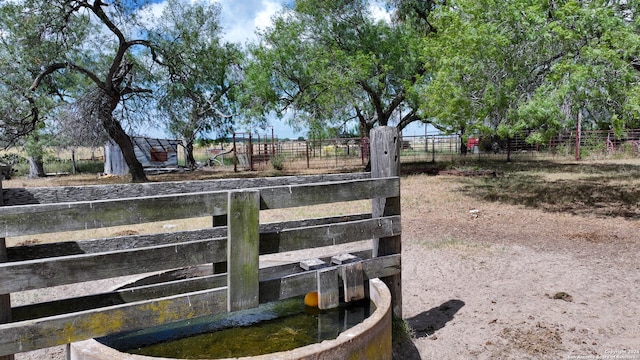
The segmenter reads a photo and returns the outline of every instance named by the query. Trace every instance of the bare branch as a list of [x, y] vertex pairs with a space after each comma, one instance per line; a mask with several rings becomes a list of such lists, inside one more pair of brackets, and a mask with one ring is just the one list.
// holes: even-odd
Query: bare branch
[[92, 72], [85, 68], [81, 67], [69, 62], [62, 62], [58, 63], [55, 63], [48, 66], [35, 78], [32, 84], [29, 89], [32, 91], [35, 91], [45, 77], [59, 70], [67, 68], [77, 71], [85, 75], [91, 79], [98, 86], [102, 88], [104, 87], [104, 83]]

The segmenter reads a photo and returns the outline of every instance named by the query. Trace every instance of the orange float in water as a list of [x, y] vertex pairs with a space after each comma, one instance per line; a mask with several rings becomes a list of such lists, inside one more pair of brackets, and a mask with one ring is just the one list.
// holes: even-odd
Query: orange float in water
[[311, 307], [318, 307], [318, 292], [310, 292], [305, 295], [304, 300], [305, 305]]

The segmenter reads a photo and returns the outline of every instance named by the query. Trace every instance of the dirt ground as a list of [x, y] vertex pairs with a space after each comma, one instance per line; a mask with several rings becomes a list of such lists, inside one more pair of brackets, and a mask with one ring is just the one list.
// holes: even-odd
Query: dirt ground
[[[640, 209], [638, 205], [640, 182], [640, 162], [620, 165], [611, 163], [573, 164], [542, 164], [497, 170], [495, 174], [470, 177], [451, 175], [407, 175], [402, 178], [403, 254], [403, 315], [411, 331], [411, 338], [395, 343], [393, 359], [640, 359]], [[65, 359], [62, 347], [16, 355], [16, 359]], [[489, 168], [499, 165], [483, 164]]]
[[[395, 359], [640, 359], [640, 251], [637, 191], [639, 181], [637, 165], [626, 164], [623, 171], [610, 164], [581, 165], [579, 169], [570, 165], [545, 167], [543, 175], [522, 171], [516, 171], [485, 178], [417, 175], [403, 178], [403, 316], [413, 330], [413, 338], [396, 347]], [[590, 203], [585, 197], [598, 199]], [[531, 196], [539, 201], [527, 201]]]

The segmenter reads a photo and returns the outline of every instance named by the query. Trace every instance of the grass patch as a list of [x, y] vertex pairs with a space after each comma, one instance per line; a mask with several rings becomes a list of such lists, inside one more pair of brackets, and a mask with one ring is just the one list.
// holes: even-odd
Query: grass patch
[[397, 344], [408, 342], [411, 342], [414, 335], [414, 331], [408, 323], [407, 321], [392, 314], [392, 343]]
[[450, 236], [444, 239], [433, 241], [424, 241], [422, 244], [427, 248], [432, 250], [451, 249], [456, 249], [477, 248], [482, 247], [482, 245], [474, 243], [453, 237], [454, 236]]

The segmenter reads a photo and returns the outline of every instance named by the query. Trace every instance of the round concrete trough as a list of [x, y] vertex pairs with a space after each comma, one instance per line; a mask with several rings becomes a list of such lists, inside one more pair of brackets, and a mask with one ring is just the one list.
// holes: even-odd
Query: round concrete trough
[[[237, 358], [233, 359], [272, 360], [291, 360], [295, 359], [316, 360], [342, 360], [346, 359], [355, 360], [391, 360], [392, 347], [391, 338], [392, 327], [391, 308], [391, 295], [385, 284], [378, 279], [370, 279], [369, 284], [369, 291], [370, 299], [376, 307], [374, 312], [360, 323], [349, 329], [342, 332], [336, 339], [328, 340], [287, 351], [256, 356]], [[121, 352], [92, 339], [71, 344], [70, 349], [70, 360], [161, 360], [170, 358], [144, 356]]]

